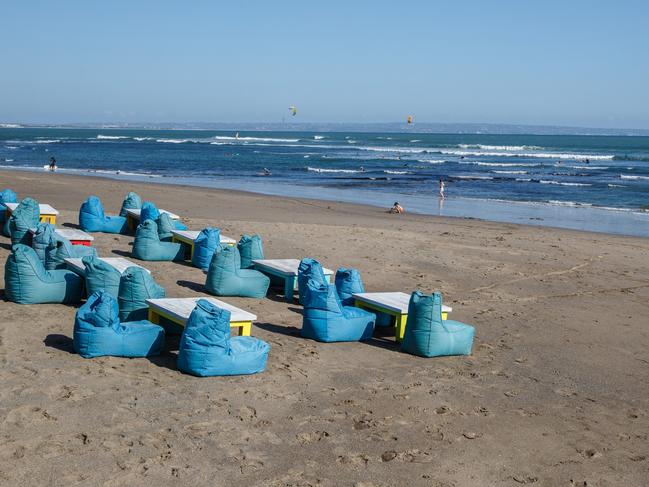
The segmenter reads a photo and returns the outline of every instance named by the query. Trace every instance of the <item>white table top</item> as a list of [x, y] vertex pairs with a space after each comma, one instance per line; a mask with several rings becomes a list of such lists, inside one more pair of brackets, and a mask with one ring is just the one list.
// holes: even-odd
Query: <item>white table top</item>
[[[58, 215], [59, 213], [58, 211], [48, 204], [39, 204], [39, 211], [41, 215]], [[9, 211], [12, 212], [16, 209], [19, 203], [3, 203], [4, 207], [5, 205]]]
[[[296, 259], [257, 259], [252, 261], [257, 268], [265, 268], [287, 276], [297, 276], [300, 260]], [[323, 267], [324, 275], [332, 275], [335, 273], [331, 270]]]
[[[126, 212], [138, 220], [140, 219], [140, 215], [141, 209], [127, 209]], [[176, 219], [177, 221], [181, 217], [167, 210], [162, 209], [158, 209], [160, 213], [167, 213], [172, 219]]]
[[[362, 293], [352, 294], [355, 299], [379, 306], [402, 314], [408, 314], [408, 307], [411, 295], [401, 292], [373, 292], [371, 293]], [[442, 304], [442, 311], [448, 313], [452, 312], [452, 308]]]
[[193, 298], [170, 298], [148, 299], [145, 301], [151, 308], [160, 310], [175, 317], [181, 321], [186, 322], [199, 299], [205, 299], [220, 308], [230, 311], [231, 315], [231, 322], [236, 322], [255, 321], [258, 317], [251, 313], [224, 302], [212, 297], [195, 297]]
[[[69, 240], [82, 241], [91, 241], [95, 240], [93, 236], [79, 229], [65, 228], [58, 228], [54, 231], [58, 235]], [[32, 234], [36, 234], [36, 229], [32, 228], [28, 231]]]
[[[117, 258], [100, 258], [100, 259], [113, 267], [120, 272], [120, 274], [124, 272], [127, 268], [133, 266], [142, 268], [149, 273], [151, 272], [149, 270], [137, 264], [126, 258], [119, 257]], [[81, 258], [66, 258], [65, 261], [69, 268], [83, 275], [85, 272], [85, 267], [83, 263]]]
[[[172, 230], [171, 233], [178, 237], [193, 241], [197, 238], [201, 231], [191, 230]], [[230, 245], [238, 242], [234, 239], [220, 234], [220, 243]]]

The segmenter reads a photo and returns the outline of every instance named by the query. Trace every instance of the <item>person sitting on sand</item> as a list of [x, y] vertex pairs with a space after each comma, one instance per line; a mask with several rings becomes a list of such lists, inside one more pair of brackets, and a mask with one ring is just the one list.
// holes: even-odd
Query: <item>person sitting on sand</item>
[[405, 213], [405, 209], [398, 203], [400, 202], [395, 202], [393, 206], [388, 212], [392, 214], [400, 214]]

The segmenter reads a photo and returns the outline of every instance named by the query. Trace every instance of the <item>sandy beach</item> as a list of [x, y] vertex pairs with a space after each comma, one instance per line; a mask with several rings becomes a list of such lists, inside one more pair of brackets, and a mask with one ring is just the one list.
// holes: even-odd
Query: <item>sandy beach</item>
[[[392, 335], [363, 343], [322, 344], [299, 337], [302, 308], [270, 293], [267, 299], [223, 298], [259, 316], [252, 333], [272, 345], [267, 371], [254, 376], [198, 379], [175, 370], [178, 337], [168, 337], [164, 354], [150, 359], [99, 358], [86, 361], [71, 349], [75, 306], [0, 304], [0, 484], [5, 486], [140, 485], [317, 486], [485, 486], [489, 485], [590, 486], [644, 486], [649, 476], [649, 239], [410, 214], [388, 215], [382, 209], [366, 206], [256, 195], [249, 193], [2, 170], [0, 185], [59, 209], [59, 226], [77, 226], [79, 206], [90, 193], [100, 197], [108, 214], [116, 214], [126, 192], [133, 191], [180, 216], [191, 230], [217, 225], [225, 236], [260, 233], [267, 258], [318, 258], [327, 268], [354, 267], [360, 270], [368, 291], [440, 290], [453, 309], [452, 318], [476, 326], [476, 338], [472, 356], [424, 359], [400, 353]], [[170, 297], [203, 296], [204, 273], [186, 263], [145, 263]], [[101, 256], [129, 256], [133, 237], [96, 234], [94, 244]], [[0, 259], [4, 263], [10, 251], [10, 240], [0, 237]]]

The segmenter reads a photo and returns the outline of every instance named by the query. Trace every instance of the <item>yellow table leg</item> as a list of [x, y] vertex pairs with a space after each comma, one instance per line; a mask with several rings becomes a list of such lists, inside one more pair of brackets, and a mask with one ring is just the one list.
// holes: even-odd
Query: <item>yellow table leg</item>
[[40, 215], [40, 219], [39, 219], [41, 223], [49, 223], [53, 225], [55, 225], [56, 221], [56, 216], [54, 215]]
[[153, 309], [149, 308], [148, 313], [148, 321], [155, 324], [159, 324], [159, 315], [156, 314]]
[[238, 332], [239, 336], [251, 336], [251, 330], [252, 322], [231, 322], [231, 325], [230, 323], [231, 328], [235, 327], [238, 328]]
[[405, 332], [408, 314], [403, 314], [396, 317], [396, 323], [395, 338], [398, 342], [402, 341]]

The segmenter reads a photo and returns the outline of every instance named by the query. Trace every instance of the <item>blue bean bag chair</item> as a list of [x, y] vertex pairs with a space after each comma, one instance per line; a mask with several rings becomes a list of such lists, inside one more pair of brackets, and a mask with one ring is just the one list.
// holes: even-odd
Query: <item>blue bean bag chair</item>
[[208, 270], [205, 287], [207, 292], [219, 296], [235, 296], [257, 298], [261, 299], [266, 296], [270, 283], [270, 279], [259, 271], [248, 269], [241, 269], [241, 262], [239, 253], [237, 248], [233, 246], [225, 246], [214, 254]]
[[192, 259], [192, 263], [194, 266], [204, 270], [208, 269], [213, 256], [216, 251], [221, 249], [220, 238], [220, 228], [208, 228], [202, 230], [194, 242], [194, 253]]
[[116, 234], [125, 233], [127, 230], [127, 225], [126, 218], [121, 216], [105, 216], [103, 205], [97, 196], [91, 196], [80, 206], [79, 217], [79, 224], [82, 230], [89, 232], [100, 232]]
[[4, 235], [8, 237], [10, 236], [9, 230], [4, 228], [7, 221], [6, 214], [6, 207], [3, 203], [17, 203], [17, 195], [12, 189], [7, 188], [0, 191], [0, 226]]
[[371, 338], [374, 330], [375, 317], [373, 313], [358, 308], [343, 306], [337, 293], [334, 285], [324, 284], [312, 279], [307, 282], [304, 299], [303, 324], [301, 332], [301, 336], [323, 342], [335, 342], [367, 340]]
[[130, 321], [146, 319], [148, 314], [148, 306], [145, 299], [164, 298], [166, 294], [164, 288], [156, 283], [151, 274], [141, 267], [131, 266], [126, 269], [121, 276], [120, 280], [118, 293], [119, 313], [120, 319], [126, 321]]
[[299, 303], [303, 305], [304, 303], [304, 296], [306, 292], [307, 284], [309, 280], [314, 280], [319, 283], [324, 284], [328, 284], [328, 283], [321, 265], [317, 260], [309, 258], [303, 258], [300, 263], [298, 269], [298, 274], [297, 278], [298, 286]]
[[55, 226], [48, 223], [39, 223], [32, 237], [32, 246], [40, 261], [47, 267], [47, 261], [54, 261], [54, 254], [56, 253], [57, 241], [57, 237], [55, 233]]
[[133, 357], [143, 357], [159, 355], [164, 345], [164, 330], [159, 326], [145, 320], [121, 323], [118, 314], [118, 304], [114, 297], [106, 292], [100, 291], [92, 294], [87, 301], [76, 313], [73, 335], [73, 346], [75, 351], [84, 358], [90, 358], [102, 356]]
[[158, 235], [160, 240], [166, 242], [170, 242], [172, 239], [172, 230], [176, 229], [174, 222], [171, 218], [168, 213], [161, 213], [156, 222], [158, 231]]
[[249, 236], [247, 235], [243, 235], [237, 245], [241, 258], [241, 267], [245, 269], [253, 267], [253, 260], [259, 260], [264, 259], [264, 255], [262, 241], [261, 237], [258, 235]]
[[345, 306], [354, 306], [354, 301], [353, 294], [358, 293], [364, 293], [365, 291], [361, 276], [358, 270], [351, 268], [349, 269], [340, 267], [337, 271], [335, 277], [335, 285], [337, 292], [342, 304]]
[[[56, 242], [56, 250], [53, 255], [49, 254], [47, 255], [46, 264], [45, 266], [47, 270], [60, 269], [66, 268], [65, 258], [80, 258], [97, 255], [94, 247], [79, 245], [72, 245], [68, 239], [55, 235], [57, 239]], [[49, 258], [53, 256], [53, 260]]]
[[146, 220], [150, 220], [157, 221], [160, 215], [160, 213], [156, 205], [149, 201], [144, 201], [141, 208], [140, 217], [140, 222], [144, 222]]
[[164, 242], [160, 241], [157, 224], [154, 220], [148, 219], [142, 221], [137, 228], [133, 245], [132, 254], [137, 259], [148, 261], [175, 261], [184, 259], [184, 251], [180, 243]]
[[204, 299], [200, 299], [197, 303], [188, 320], [182, 333], [178, 351], [177, 367], [180, 371], [200, 377], [233, 375], [254, 374], [264, 371], [270, 348], [269, 344], [257, 338], [240, 336], [230, 337], [230, 312], [218, 307]]
[[128, 209], [141, 209], [142, 205], [142, 201], [140, 197], [137, 193], [133, 192], [129, 192], [123, 201], [120, 211], [119, 216], [126, 217]]
[[119, 271], [112, 266], [103, 261], [97, 255], [91, 255], [81, 258], [85, 268], [85, 278], [87, 295], [89, 296], [99, 291], [104, 291], [117, 299], [119, 295], [119, 290], [121, 275]]
[[32, 248], [22, 244], [15, 244], [5, 264], [5, 296], [7, 300], [22, 304], [59, 303], [78, 303], [82, 298], [84, 282], [82, 278], [73, 272], [65, 270], [59, 270], [47, 271]]
[[38, 226], [40, 218], [39, 203], [35, 200], [31, 198], [24, 198], [11, 214], [8, 224], [9, 232], [11, 237], [12, 245], [19, 244], [23, 244], [30, 245], [31, 237], [29, 230]]
[[410, 299], [406, 327], [400, 351], [423, 357], [430, 357], [452, 355], [470, 355], [474, 336], [474, 327], [460, 322], [449, 320], [442, 320], [442, 297], [440, 293], [436, 292], [431, 295], [427, 295], [415, 290]]

